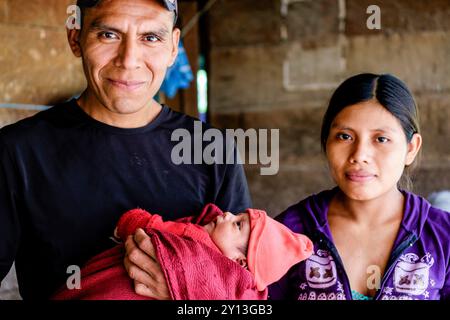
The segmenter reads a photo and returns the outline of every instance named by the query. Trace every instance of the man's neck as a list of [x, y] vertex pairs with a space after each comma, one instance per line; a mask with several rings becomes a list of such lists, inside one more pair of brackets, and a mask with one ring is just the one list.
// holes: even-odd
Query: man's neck
[[98, 121], [114, 127], [122, 128], [126, 129], [143, 127], [147, 125], [151, 122], [158, 116], [162, 109], [162, 106], [153, 99], [151, 101], [135, 112], [131, 113], [123, 113], [115, 112], [103, 105], [95, 96], [91, 95], [85, 91], [77, 101], [78, 105], [82, 108], [84, 112], [94, 119]]

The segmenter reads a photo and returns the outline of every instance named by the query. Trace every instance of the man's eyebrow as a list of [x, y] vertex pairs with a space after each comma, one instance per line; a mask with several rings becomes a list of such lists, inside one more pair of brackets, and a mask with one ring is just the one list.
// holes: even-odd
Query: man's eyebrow
[[154, 31], [141, 32], [137, 34], [140, 35], [146, 35], [153, 34], [157, 35], [161, 37], [164, 37], [169, 34], [169, 33], [168, 29], [164, 28], [160, 28]]
[[[124, 31], [117, 28], [109, 25], [105, 23], [100, 20], [95, 20], [90, 24], [89, 29], [96, 30], [104, 30], [113, 31], [117, 33], [121, 33], [121, 34], [125, 33]], [[160, 28], [154, 31], [147, 31], [138, 33], [139, 36], [153, 34], [163, 37], [170, 33], [169, 32], [167, 28], [163, 27]]]
[[117, 28], [111, 26], [105, 23], [98, 19], [96, 20], [95, 20], [90, 24], [89, 29], [98, 30], [106, 30], [113, 31], [119, 33], [123, 33], [123, 31]]

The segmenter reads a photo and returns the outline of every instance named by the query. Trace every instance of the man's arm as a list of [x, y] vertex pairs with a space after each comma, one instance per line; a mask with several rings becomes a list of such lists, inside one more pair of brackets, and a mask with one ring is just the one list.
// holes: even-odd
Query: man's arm
[[137, 229], [140, 228], [147, 232], [151, 229], [157, 229], [163, 231], [168, 231], [176, 234], [182, 236], [185, 234], [186, 226], [188, 224], [179, 222], [169, 221], [164, 221], [160, 215], [156, 214], [152, 214], [147, 211], [143, 209], [133, 209], [128, 211], [122, 215], [117, 224], [117, 235], [122, 241], [126, 241], [129, 235], [134, 235]]
[[15, 258], [20, 237], [20, 227], [16, 207], [17, 190], [13, 176], [16, 169], [7, 150], [0, 131], [0, 282], [6, 276], [10, 269]]

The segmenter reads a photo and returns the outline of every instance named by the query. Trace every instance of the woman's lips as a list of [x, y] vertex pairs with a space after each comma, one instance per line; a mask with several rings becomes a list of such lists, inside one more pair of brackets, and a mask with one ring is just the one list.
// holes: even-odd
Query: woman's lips
[[356, 182], [366, 182], [371, 180], [375, 178], [375, 175], [373, 174], [362, 172], [348, 172], [350, 173], [346, 173], [346, 177], [351, 181]]
[[111, 84], [116, 87], [122, 89], [132, 91], [140, 88], [145, 82], [139, 81], [124, 81], [118, 80], [108, 79]]

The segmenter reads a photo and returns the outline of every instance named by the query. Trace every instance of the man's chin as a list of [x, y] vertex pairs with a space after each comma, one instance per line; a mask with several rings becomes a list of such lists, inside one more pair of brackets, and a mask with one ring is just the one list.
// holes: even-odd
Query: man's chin
[[113, 110], [118, 113], [123, 114], [132, 114], [137, 112], [141, 110], [146, 106], [150, 106], [152, 99], [150, 98], [144, 99], [142, 98], [138, 99], [131, 97], [121, 97], [114, 99], [110, 100], [108, 109]]

